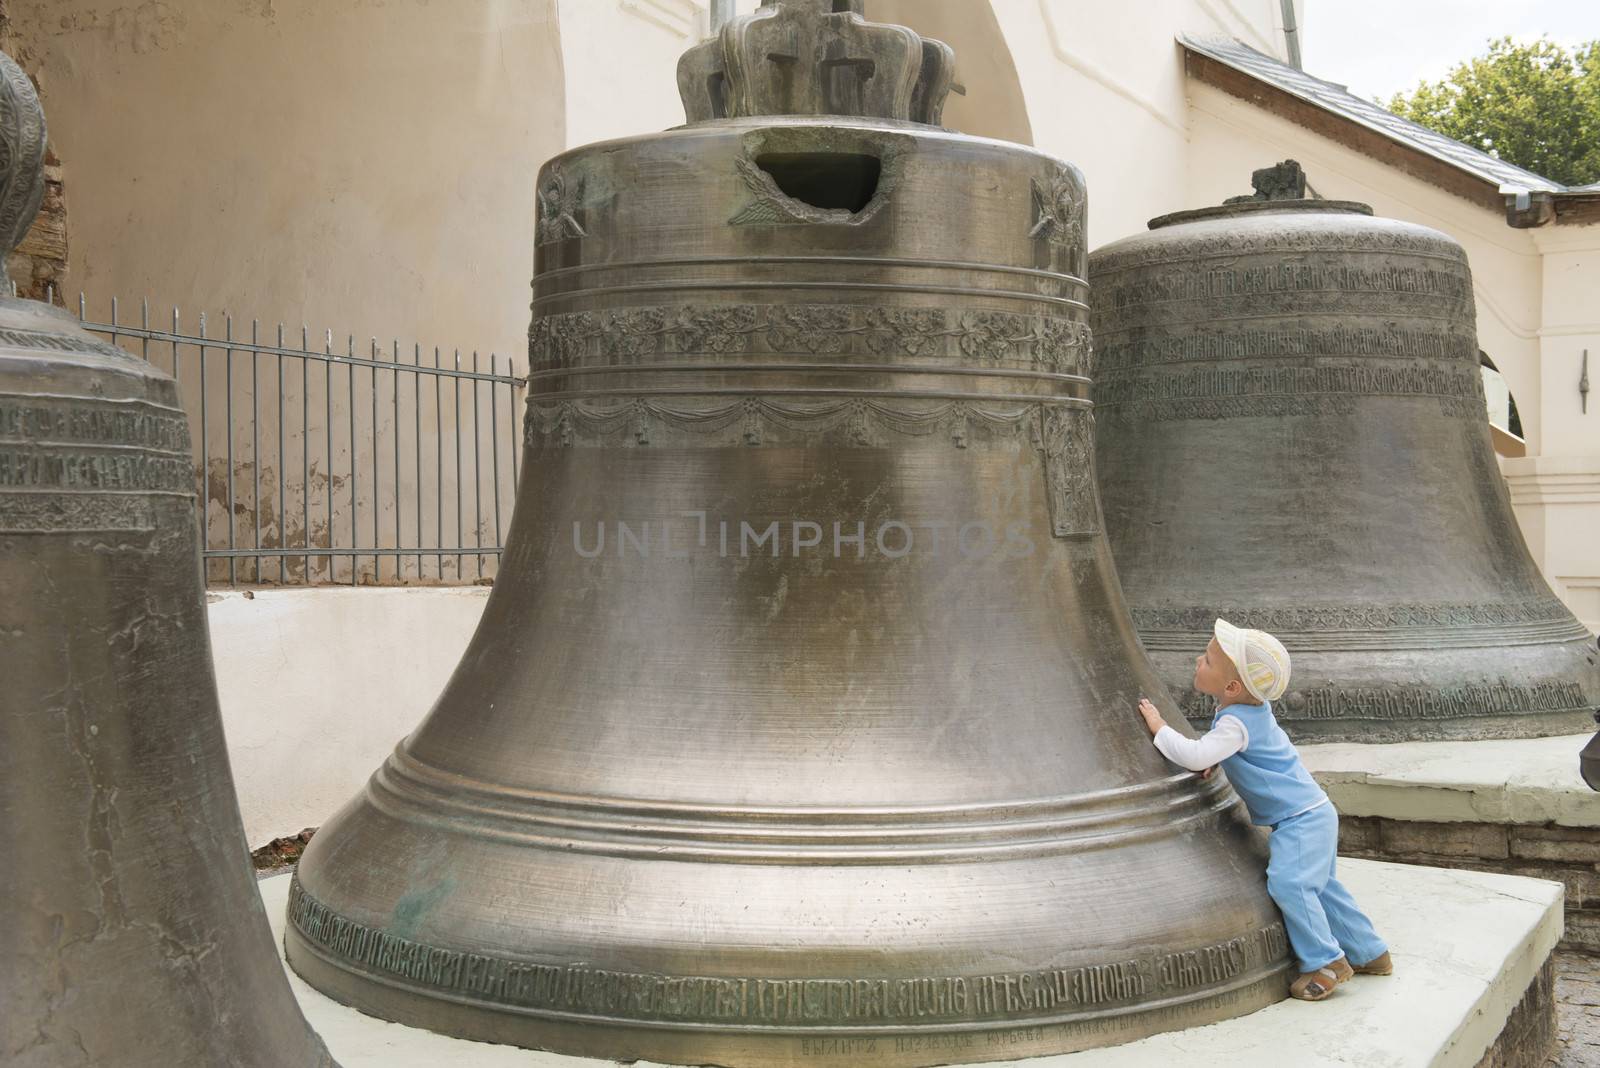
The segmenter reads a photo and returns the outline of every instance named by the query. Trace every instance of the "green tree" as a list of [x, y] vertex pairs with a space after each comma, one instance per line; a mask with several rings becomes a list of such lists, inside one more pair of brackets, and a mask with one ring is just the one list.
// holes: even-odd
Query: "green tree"
[[1571, 52], [1546, 38], [1522, 45], [1507, 37], [1490, 41], [1487, 53], [1458, 65], [1442, 82], [1421, 82], [1413, 92], [1396, 94], [1387, 105], [1392, 112], [1519, 166], [1569, 186], [1600, 182], [1600, 40], [1588, 42]]

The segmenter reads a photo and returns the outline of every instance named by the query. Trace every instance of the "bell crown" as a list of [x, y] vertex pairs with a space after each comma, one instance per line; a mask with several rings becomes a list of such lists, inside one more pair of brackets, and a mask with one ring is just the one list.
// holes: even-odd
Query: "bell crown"
[[955, 85], [954, 51], [944, 42], [923, 37], [907, 27], [866, 21], [863, 0], [763, 0], [757, 12], [730, 20], [715, 36], [689, 49], [678, 62], [678, 85], [688, 122], [770, 115], [843, 116], [909, 121], [938, 126], [946, 98]]

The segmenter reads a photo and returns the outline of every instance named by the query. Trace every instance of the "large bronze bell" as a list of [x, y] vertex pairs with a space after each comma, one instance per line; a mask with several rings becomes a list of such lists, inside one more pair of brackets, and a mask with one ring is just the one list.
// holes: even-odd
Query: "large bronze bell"
[[1275, 710], [1296, 740], [1377, 742], [1580, 733], [1600, 698], [1592, 638], [1545, 583], [1525, 546], [1495, 461], [1483, 396], [1470, 271], [1462, 247], [1436, 230], [1373, 216], [1364, 204], [1305, 199], [1303, 174], [1291, 163], [1257, 172], [1257, 196], [1153, 220], [1150, 232], [1107, 245], [1091, 257], [1097, 348], [1098, 469], [1110, 543], [1139, 634], [1162, 676], [1194, 718], [1210, 717], [1205, 699], [1190, 689], [1193, 656], [1217, 616], [1275, 633], [1294, 655], [1292, 687]]
[[289, 961], [314, 986], [369, 1013], [457, 1035], [604, 1057], [722, 1065], [923, 1065], [1003, 1059], [1102, 1045], [1249, 1012], [1285, 996], [1287, 949], [1255, 840], [1227, 786], [1176, 771], [1155, 753], [1133, 710], [1141, 693], [1167, 701], [1127, 618], [1103, 536], [1092, 474], [1082, 176], [1071, 166], [1020, 146], [956, 135], [932, 126], [953, 72], [944, 46], [823, 2], [768, 4], [685, 57], [681, 80], [691, 126], [564, 153], [540, 172], [526, 463], [503, 567], [471, 647], [431, 714], [307, 849], [290, 896]]
[[[0, 860], [0, 1063], [10, 1068], [329, 1068], [333, 1063], [293, 1000], [253, 879], [226, 751], [212, 670], [202, 588], [189, 431], [174, 381], [145, 362], [92, 337], [56, 308], [10, 297], [10, 283], [0, 279], [0, 451]], [[0, 240], [9, 252], [28, 229], [43, 193], [44, 120], [30, 82], [10, 58], [0, 55]]]

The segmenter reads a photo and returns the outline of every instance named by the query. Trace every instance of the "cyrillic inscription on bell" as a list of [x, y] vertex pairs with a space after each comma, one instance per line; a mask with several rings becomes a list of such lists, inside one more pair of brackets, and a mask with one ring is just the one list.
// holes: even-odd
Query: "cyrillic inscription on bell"
[[[730, 1065], [926, 1065], [1014, 1058], [1104, 1045], [1252, 1011], [1285, 996], [1288, 946], [1265, 887], [1260, 849], [1226, 784], [1175, 772], [1152, 748], [1132, 709], [1140, 694], [1162, 694], [1121, 603], [1094, 488], [1081, 175], [1068, 165], [1023, 147], [959, 136], [929, 125], [949, 83], [948, 49], [820, 2], [766, 5], [684, 59], [688, 128], [566, 152], [540, 172], [527, 459], [503, 567], [470, 650], [428, 718], [308, 847], [291, 893], [290, 963], [315, 986], [370, 1013], [452, 1034], [611, 1058]], [[857, 94], [862, 64], [895, 93]]]
[[1483, 393], [1471, 277], [1464, 252], [1451, 238], [1425, 227], [1374, 217], [1364, 204], [1305, 199], [1304, 176], [1293, 162], [1257, 173], [1257, 196], [1153, 220], [1150, 233], [1110, 244], [1091, 256], [1097, 347], [1098, 469], [1110, 543], [1139, 634], [1168, 685], [1197, 720], [1212, 712], [1189, 687], [1192, 654], [1218, 616], [1273, 632], [1294, 652], [1295, 682], [1274, 712], [1297, 741], [1387, 741], [1579, 734], [1600, 699], [1592, 636], [1551, 591], [1525, 546], [1495, 461]]
[[174, 379], [130, 353], [99, 340], [57, 307], [14, 297], [3, 264], [33, 223], [44, 193], [45, 121], [30, 79], [9, 57], [0, 53], [0, 548], [0, 939], [0, 1063], [9, 1068], [289, 1068], [335, 1068], [321, 1040], [306, 1024], [282, 970], [254, 879], [227, 754], [208, 645], [189, 427]]

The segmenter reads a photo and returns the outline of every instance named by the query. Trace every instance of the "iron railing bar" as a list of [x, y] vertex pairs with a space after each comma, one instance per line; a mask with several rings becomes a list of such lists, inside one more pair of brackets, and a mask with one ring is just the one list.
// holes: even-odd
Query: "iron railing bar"
[[[414, 500], [416, 512], [415, 542], [419, 547], [423, 542], [422, 528], [423, 523], [422, 502], [423, 477], [422, 472], [422, 457], [420, 409], [420, 373], [413, 373], [414, 395], [414, 430], [415, 464], [416, 471]], [[415, 561], [418, 583], [423, 580], [423, 558], [419, 552]], [[420, 368], [421, 350], [419, 341], [414, 344], [414, 367]], [[398, 521], [399, 509], [397, 505], [397, 533], [399, 529]], [[396, 393], [398, 397], [398, 381]]]
[[[325, 423], [326, 465], [324, 475], [325, 483], [326, 527], [327, 548], [334, 548], [332, 436], [333, 430], [331, 396], [334, 365], [330, 360], [325, 367]], [[327, 579], [330, 584], [337, 581], [333, 561], [330, 556], [327, 571]], [[332, 333], [328, 328], [325, 332], [325, 352], [331, 354]]]
[[[454, 450], [455, 456], [456, 480], [455, 478], [457, 534], [456, 544], [459, 549], [464, 543], [462, 516], [461, 458], [460, 397], [460, 377], [453, 379], [454, 392], [453, 403], [453, 423], [455, 446]], [[460, 580], [463, 561], [462, 555], [458, 552], [456, 578]], [[454, 357], [456, 370], [460, 370], [460, 351], [456, 348]]]
[[[232, 386], [233, 382], [232, 347], [233, 323], [231, 314], [225, 311], [225, 336], [228, 346], [225, 350], [225, 418], [226, 450], [228, 546], [230, 550], [236, 549], [234, 446], [234, 431]], [[230, 556], [229, 561], [230, 585], [237, 586], [237, 561]]]
[[[444, 433], [442, 417], [442, 386], [443, 378], [436, 375], [433, 380], [435, 387], [436, 429], [435, 435], [436, 449], [436, 509], [435, 513], [436, 527], [435, 548], [443, 548], [442, 529], [442, 511], [443, 505], [442, 482], [443, 475], [442, 456], [442, 445]], [[443, 556], [436, 553], [436, 567], [438, 580], [443, 582]], [[440, 349], [435, 345], [434, 352], [435, 370], [440, 366]]]
[[[491, 415], [492, 483], [493, 490], [496, 543], [500, 544], [503, 540], [501, 524], [501, 489], [499, 455], [498, 418], [498, 408], [495, 398], [495, 387], [491, 384], [489, 398]], [[490, 365], [491, 374], [496, 370], [497, 356], [491, 352]]]
[[[142, 325], [147, 335], [149, 326], [149, 303], [147, 297], [141, 299], [141, 319]], [[146, 362], [150, 361], [149, 346], [150, 340], [149, 336], [144, 336], [141, 341], [142, 355]]]
[[[378, 394], [377, 339], [373, 336], [370, 343], [373, 362], [371, 373], [371, 425], [372, 437], [373, 489], [374, 499], [372, 511], [372, 521], [374, 536], [372, 542], [374, 549], [381, 544], [380, 522], [381, 514], [381, 491], [380, 452], [378, 417]], [[381, 562], [379, 557], [374, 556], [374, 582], [381, 585]]]
[[[302, 358], [302, 466], [303, 470], [302, 487], [302, 545], [309, 550], [311, 534], [309, 515], [310, 487], [309, 478], [310, 435], [309, 414], [309, 358]], [[311, 558], [308, 553], [303, 560], [302, 583], [308, 586], [312, 584]], [[309, 342], [307, 325], [302, 323], [302, 351], [308, 351]]]
[[[391, 427], [393, 447], [393, 479], [395, 490], [395, 541], [398, 546], [402, 541], [401, 518], [401, 507], [403, 494], [400, 469], [400, 399], [398, 349], [398, 339], [392, 339], [391, 360], [391, 376], [393, 417]], [[403, 562], [397, 557], [395, 562], [396, 566], [395, 580], [398, 585], [402, 579]]]
[[174, 306], [172, 310], [173, 328], [172, 346], [173, 356], [173, 376], [178, 385], [180, 404], [182, 397], [182, 382], [178, 333], [180, 324], [180, 310], [178, 306]]
[[[280, 357], [277, 362], [278, 452], [279, 500], [278, 505], [279, 547], [288, 546], [287, 532], [286, 501], [285, 443], [286, 439], [284, 378], [284, 360]], [[287, 585], [287, 557], [280, 557], [278, 570], [280, 587]], [[277, 328], [278, 346], [283, 347], [283, 325], [280, 321]]]
[[[479, 410], [479, 386], [476, 381], [472, 385], [472, 421], [474, 456], [474, 545], [481, 547], [483, 515], [481, 504], [481, 440]], [[472, 355], [473, 371], [477, 371], [479, 364], [479, 353], [475, 350]], [[477, 559], [477, 578], [482, 580], [483, 574], [481, 554]]]
[[[261, 545], [260, 470], [259, 434], [259, 355], [251, 353], [252, 420], [252, 471], [253, 485], [252, 512], [255, 544], [258, 549]], [[261, 584], [261, 557], [255, 559], [255, 583]], [[252, 318], [252, 343], [258, 341], [259, 320]]]
[[[349, 418], [349, 441], [350, 499], [351, 507], [350, 526], [352, 537], [352, 548], [359, 548], [357, 495], [358, 487], [356, 441], [356, 405], [354, 389], [355, 360], [353, 346], [353, 333], [347, 336], [347, 352], [350, 358], [347, 368], [347, 410]], [[355, 555], [351, 557], [351, 586], [357, 585], [359, 560]]]
[[[206, 363], [207, 347], [204, 343], [207, 334], [206, 313], [201, 310], [199, 324], [200, 344], [199, 348], [201, 439], [202, 453], [200, 498], [202, 533], [202, 545], [210, 545], [209, 528], [209, 447], [208, 424], [207, 369]], [[209, 568], [204, 576], [209, 586]]]

